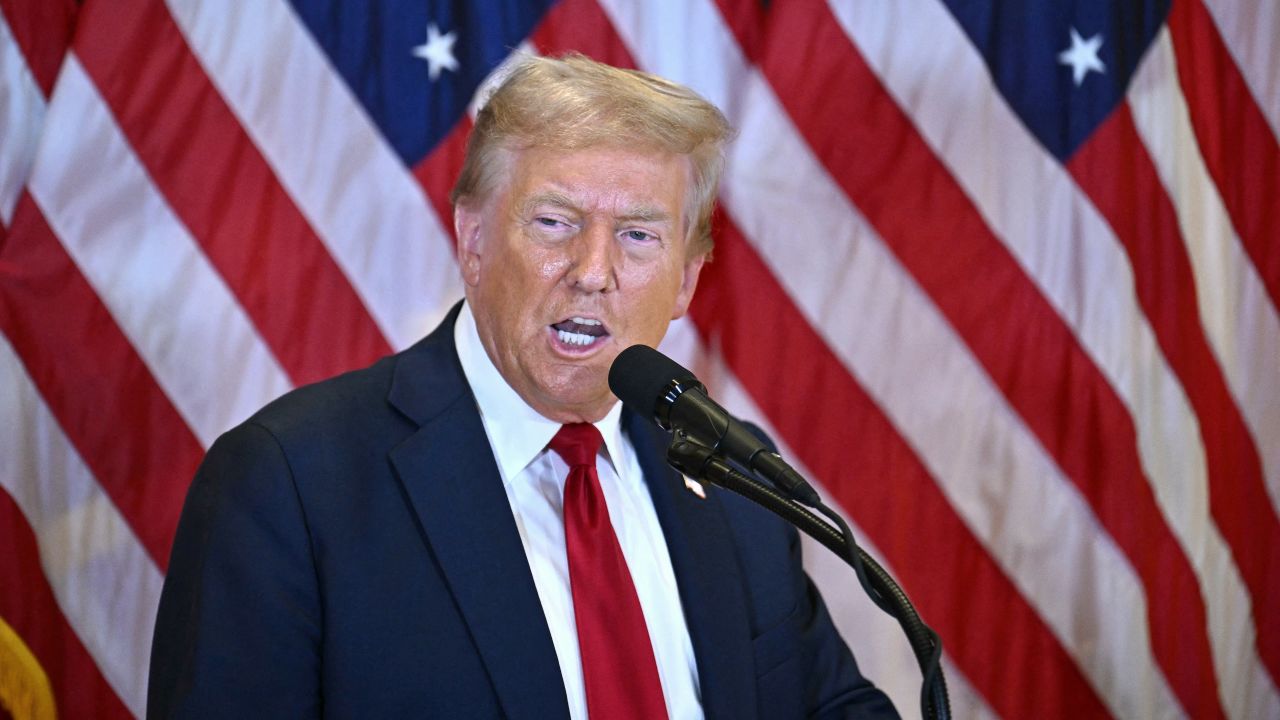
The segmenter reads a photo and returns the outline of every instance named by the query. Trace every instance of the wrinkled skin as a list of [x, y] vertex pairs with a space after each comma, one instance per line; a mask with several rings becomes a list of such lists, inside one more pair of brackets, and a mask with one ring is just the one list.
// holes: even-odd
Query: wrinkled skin
[[[530, 406], [547, 418], [563, 423], [599, 421], [617, 401], [607, 386], [608, 369], [618, 353], [635, 343], [658, 346], [672, 320], [685, 315], [706, 255], [690, 256], [687, 249], [689, 217], [685, 204], [691, 171], [687, 156], [620, 148], [590, 148], [572, 151], [546, 148], [532, 148], [510, 152], [510, 170], [488, 198], [461, 202], [454, 210], [459, 257], [466, 293], [484, 347], [503, 377]], [[553, 326], [574, 317], [598, 320], [605, 334], [585, 347], [562, 342]]]

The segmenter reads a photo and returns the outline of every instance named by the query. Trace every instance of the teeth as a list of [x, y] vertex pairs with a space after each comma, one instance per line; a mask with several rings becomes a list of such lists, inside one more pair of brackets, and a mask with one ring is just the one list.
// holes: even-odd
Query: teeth
[[585, 346], [594, 342], [597, 338], [593, 336], [562, 330], [557, 330], [557, 334], [562, 343], [573, 345]]
[[576, 324], [584, 325], [597, 326], [602, 324], [600, 320], [578, 317], [576, 316], [569, 319]]

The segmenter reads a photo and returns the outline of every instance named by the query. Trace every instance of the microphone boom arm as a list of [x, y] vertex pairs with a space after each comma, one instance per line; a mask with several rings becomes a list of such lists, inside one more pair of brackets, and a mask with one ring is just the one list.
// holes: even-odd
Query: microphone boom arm
[[810, 536], [839, 556], [854, 569], [860, 584], [874, 603], [898, 622], [906, 635], [922, 672], [921, 707], [924, 718], [950, 719], [950, 707], [944, 675], [940, 664], [941, 640], [923, 621], [905, 593], [888, 572], [857, 544], [847, 524], [840, 515], [819, 501], [814, 505], [838, 527], [824, 521], [797, 502], [770, 485], [752, 478], [734, 468], [714, 450], [691, 440], [682, 432], [673, 432], [667, 455], [668, 463], [688, 477], [710, 483], [741, 495], [779, 516]]

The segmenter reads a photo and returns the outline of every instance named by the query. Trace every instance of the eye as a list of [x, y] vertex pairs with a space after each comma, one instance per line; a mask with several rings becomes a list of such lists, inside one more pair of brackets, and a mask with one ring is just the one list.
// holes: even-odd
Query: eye
[[554, 227], [564, 224], [556, 218], [543, 216], [535, 218], [535, 222], [545, 227]]
[[636, 229], [623, 231], [623, 236], [627, 239], [636, 242], [648, 242], [657, 240], [657, 236], [647, 231]]

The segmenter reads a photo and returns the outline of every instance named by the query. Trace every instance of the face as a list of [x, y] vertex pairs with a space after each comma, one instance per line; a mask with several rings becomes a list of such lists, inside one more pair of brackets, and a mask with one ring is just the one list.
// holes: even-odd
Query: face
[[533, 148], [512, 153], [509, 172], [490, 197], [454, 208], [459, 257], [468, 299], [484, 346], [504, 378], [528, 404], [544, 416], [560, 422], [593, 422], [604, 416], [616, 400], [607, 387], [608, 369], [619, 352], [636, 343], [658, 346], [672, 320], [686, 313], [706, 254], [689, 257], [686, 250], [689, 219], [683, 204], [692, 173], [687, 156], [613, 148], [572, 150]]

